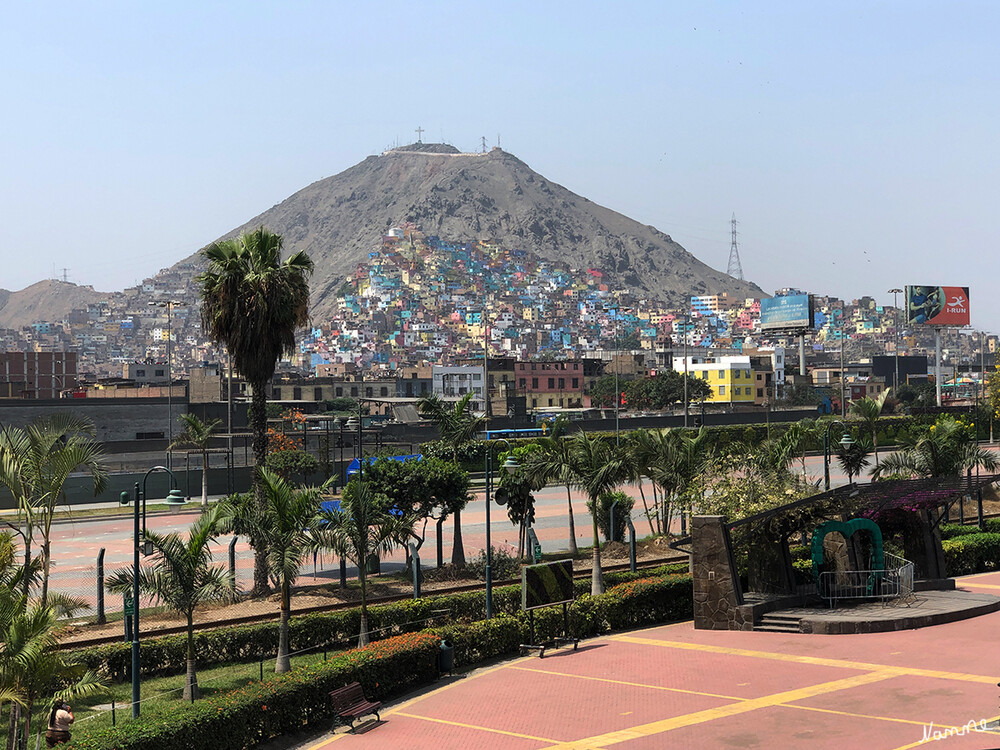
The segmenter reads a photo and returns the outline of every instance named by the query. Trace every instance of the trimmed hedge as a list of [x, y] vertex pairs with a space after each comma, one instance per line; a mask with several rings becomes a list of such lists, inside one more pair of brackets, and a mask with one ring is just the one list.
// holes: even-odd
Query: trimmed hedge
[[403, 693], [437, 678], [436, 662], [441, 638], [429, 632], [390, 638], [317, 664], [306, 666], [261, 682], [253, 683], [225, 695], [170, 707], [169, 711], [88, 733], [83, 726], [74, 729], [75, 740], [64, 747], [82, 750], [211, 750], [252, 747], [272, 737], [301, 730], [304, 725], [334, 719], [327, 693], [357, 680], [369, 698], [383, 700]]
[[[451, 619], [463, 621], [481, 620], [485, 615], [485, 595], [482, 591], [440, 595], [369, 607], [369, 624], [373, 640], [424, 629], [434, 610], [448, 609]], [[194, 634], [199, 667], [216, 664], [249, 662], [274, 657], [278, 643], [278, 622], [226, 627]], [[290, 652], [327, 648], [331, 650], [349, 648], [355, 641], [360, 629], [360, 608], [353, 608], [337, 612], [308, 614], [292, 617], [290, 621]], [[145, 676], [163, 676], [183, 673], [186, 668], [186, 634], [147, 638], [141, 641], [141, 674]], [[76, 650], [71, 655], [78, 662], [98, 671], [111, 682], [124, 682], [130, 679], [131, 644], [122, 642]], [[610, 586], [644, 577], [653, 577], [687, 572], [687, 562], [661, 566], [641, 573], [619, 572], [605, 574], [605, 583]], [[493, 592], [494, 612], [515, 615], [520, 611], [521, 597], [520, 585], [496, 587]], [[590, 593], [590, 580], [579, 579], [574, 583], [577, 597]]]
[[[211, 750], [252, 747], [272, 737], [299, 731], [306, 725], [334, 720], [326, 693], [351, 682], [360, 681], [368, 698], [382, 701], [430, 682], [437, 677], [436, 660], [443, 638], [455, 646], [456, 666], [467, 666], [516, 653], [529, 636], [527, 615], [502, 613], [490, 620], [444, 626], [421, 632], [392, 637], [261, 682], [252, 683], [230, 693], [189, 704], [177, 703], [146, 711], [140, 720], [123, 722], [117, 727], [105, 727], [88, 732], [85, 726], [76, 727], [73, 741], [66, 750]], [[672, 576], [636, 579], [615, 585], [598, 597], [582, 596], [570, 606], [571, 626], [578, 637], [587, 637], [619, 628], [653, 625], [692, 617], [692, 581], [688, 576]], [[562, 613], [557, 607], [535, 612], [536, 638], [543, 641], [562, 630]]]
[[1000, 533], [1000, 518], [989, 518], [984, 520], [982, 530], [975, 524], [967, 524], [963, 525], [954, 523], [943, 524], [939, 527], [942, 539], [947, 539], [962, 535], [967, 535], [983, 533]]
[[985, 533], [964, 534], [943, 540], [942, 544], [947, 572], [951, 577], [995, 570], [1000, 566], [1000, 533]]

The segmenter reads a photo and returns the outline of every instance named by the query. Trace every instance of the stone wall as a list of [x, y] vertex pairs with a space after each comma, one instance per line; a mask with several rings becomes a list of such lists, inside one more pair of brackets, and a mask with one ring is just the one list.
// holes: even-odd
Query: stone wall
[[747, 608], [743, 608], [743, 598], [733, 560], [730, 540], [723, 516], [695, 516], [692, 520], [692, 549], [691, 566], [693, 579], [694, 623], [696, 629], [729, 630], [753, 630], [752, 615], [748, 615]]

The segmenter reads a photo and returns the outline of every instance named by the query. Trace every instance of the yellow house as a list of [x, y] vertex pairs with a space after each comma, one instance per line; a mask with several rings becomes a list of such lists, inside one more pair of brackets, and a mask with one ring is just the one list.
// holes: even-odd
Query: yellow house
[[[712, 387], [712, 394], [706, 399], [706, 403], [730, 404], [755, 403], [755, 376], [749, 356], [729, 356], [715, 357], [693, 356], [687, 358], [687, 370], [689, 375], [703, 379]], [[674, 360], [674, 370], [682, 374], [685, 370], [684, 358], [678, 358]]]

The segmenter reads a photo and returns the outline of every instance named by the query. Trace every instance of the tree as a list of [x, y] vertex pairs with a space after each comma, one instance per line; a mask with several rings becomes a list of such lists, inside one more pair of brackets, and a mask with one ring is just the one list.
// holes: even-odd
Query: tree
[[879, 463], [877, 439], [878, 424], [883, 407], [889, 394], [889, 390], [884, 390], [875, 398], [867, 396], [853, 401], [850, 406], [850, 415], [864, 422], [870, 436], [876, 467]]
[[[31, 570], [33, 529], [38, 528], [42, 537], [42, 582], [41, 603], [44, 607], [48, 602], [48, 583], [51, 560], [50, 539], [51, 526], [56, 505], [65, 500], [64, 486], [70, 475], [80, 470], [89, 474], [93, 482], [95, 496], [102, 492], [107, 483], [107, 474], [103, 464], [104, 454], [99, 443], [93, 439], [94, 430], [91, 422], [68, 414], [57, 414], [38, 419], [24, 428], [9, 426], [0, 427], [0, 481], [11, 493], [24, 520], [24, 570]], [[24, 575], [22, 583], [26, 597], [31, 577]]]
[[899, 450], [885, 457], [872, 473], [872, 478], [877, 479], [883, 475], [899, 474], [908, 476], [927, 477], [961, 476], [967, 471], [978, 466], [988, 471], [996, 471], [1000, 465], [995, 453], [979, 445], [975, 438], [974, 428], [949, 416], [941, 416], [935, 423], [916, 435], [908, 435], [902, 443]]
[[[24, 572], [16, 563], [16, 549], [11, 533], [0, 534], [0, 635], [3, 645], [0, 649], [0, 702], [11, 702], [7, 748], [23, 748], [30, 733], [33, 708], [41, 700], [53, 694], [66, 698], [94, 694], [103, 690], [103, 685], [94, 673], [75, 663], [68, 653], [59, 649], [58, 641], [62, 631], [58, 623], [58, 613], [55, 606], [29, 605], [29, 600], [19, 589], [19, 582]], [[23, 731], [18, 732], [22, 716], [24, 720]]]
[[[139, 590], [185, 617], [187, 629], [187, 671], [183, 696], [186, 701], [201, 697], [197, 682], [193, 619], [195, 609], [202, 604], [215, 601], [231, 601], [236, 597], [236, 589], [223, 566], [211, 566], [212, 556], [210, 546], [219, 533], [219, 522], [224, 506], [219, 504], [211, 507], [190, 527], [186, 543], [177, 533], [161, 534], [149, 530], [145, 531], [145, 540], [151, 543], [156, 557], [152, 565], [141, 568], [139, 572]], [[106, 586], [110, 592], [130, 595], [133, 590], [134, 572], [131, 566], [116, 571], [106, 579]]]
[[855, 477], [859, 477], [870, 462], [869, 455], [873, 446], [867, 435], [864, 435], [847, 447], [840, 446], [837, 456], [842, 468], [847, 475], [849, 483], [853, 482]]
[[[308, 322], [309, 289], [308, 278], [314, 267], [312, 260], [304, 252], [296, 252], [282, 262], [281, 257], [283, 242], [280, 236], [261, 227], [236, 238], [214, 243], [201, 252], [209, 268], [196, 278], [202, 300], [202, 326], [213, 342], [225, 345], [236, 368], [251, 387], [250, 423], [255, 466], [264, 467], [267, 451], [267, 385], [281, 356], [294, 350], [296, 330]], [[260, 595], [268, 590], [268, 577], [260, 541], [250, 538], [255, 550], [254, 593]], [[263, 488], [258, 473], [254, 477], [254, 494], [259, 504], [264, 505]]]
[[221, 424], [221, 419], [215, 419], [204, 422], [195, 414], [186, 413], [179, 416], [184, 425], [184, 429], [170, 445], [170, 449], [185, 447], [192, 447], [201, 451], [202, 465], [202, 507], [208, 506], [208, 453], [214, 430]]
[[320, 462], [308, 452], [301, 450], [293, 449], [269, 453], [264, 466], [287, 481], [291, 480], [292, 476], [297, 474], [302, 476], [304, 483], [308, 476], [318, 471], [320, 467]]
[[319, 487], [294, 489], [286, 479], [264, 468], [261, 477], [265, 495], [265, 503], [263, 507], [238, 496], [227, 501], [220, 518], [220, 529], [223, 534], [236, 529], [244, 533], [250, 530], [265, 541], [269, 574], [277, 579], [280, 596], [279, 643], [275, 666], [275, 673], [289, 672], [289, 625], [291, 606], [291, 590], [306, 554], [315, 547], [315, 540], [311, 532], [315, 525], [319, 513], [321, 498], [332, 480]]
[[416, 519], [413, 514], [403, 511], [393, 512], [391, 499], [377, 490], [373, 481], [360, 481], [356, 475], [349, 481], [342, 494], [339, 510], [324, 511], [320, 516], [315, 531], [317, 546], [333, 551], [356, 565], [361, 593], [361, 621], [358, 645], [363, 646], [369, 643], [367, 597], [367, 563], [372, 556], [387, 554], [397, 547], [402, 547], [411, 535]]
[[569, 443], [565, 437], [544, 437], [535, 440], [540, 449], [528, 454], [522, 466], [522, 470], [529, 481], [541, 488], [552, 480], [566, 487], [569, 524], [569, 550], [571, 555], [576, 556], [578, 552], [576, 537], [571, 487], [574, 481]]
[[[623, 452], [611, 446], [601, 438], [580, 430], [569, 439], [572, 462], [572, 472], [576, 479], [576, 483], [586, 494], [595, 507], [600, 496], [615, 489], [627, 479], [627, 465]], [[604, 584], [601, 566], [599, 534], [597, 515], [592, 512], [593, 552], [592, 575], [592, 595], [604, 594]]]
[[[473, 440], [478, 432], [482, 430], [486, 418], [471, 414], [470, 403], [473, 395], [470, 391], [450, 408], [446, 402], [434, 395], [422, 396], [417, 403], [419, 413], [430, 420], [437, 426], [441, 440], [452, 452], [454, 462], [458, 464], [458, 452], [460, 448]], [[456, 508], [453, 513], [454, 517], [454, 538], [452, 554], [452, 564], [458, 566], [465, 565], [465, 558], [461, 530], [461, 508]]]

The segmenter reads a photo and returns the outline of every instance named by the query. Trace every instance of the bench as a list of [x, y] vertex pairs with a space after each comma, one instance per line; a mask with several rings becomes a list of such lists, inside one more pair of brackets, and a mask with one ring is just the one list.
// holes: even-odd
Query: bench
[[331, 691], [329, 695], [335, 712], [340, 719], [351, 723], [351, 733], [355, 728], [354, 722], [361, 717], [371, 714], [376, 715], [376, 720], [380, 721], [379, 712], [382, 706], [380, 702], [369, 701], [365, 698], [362, 686], [357, 681], [344, 687]]

